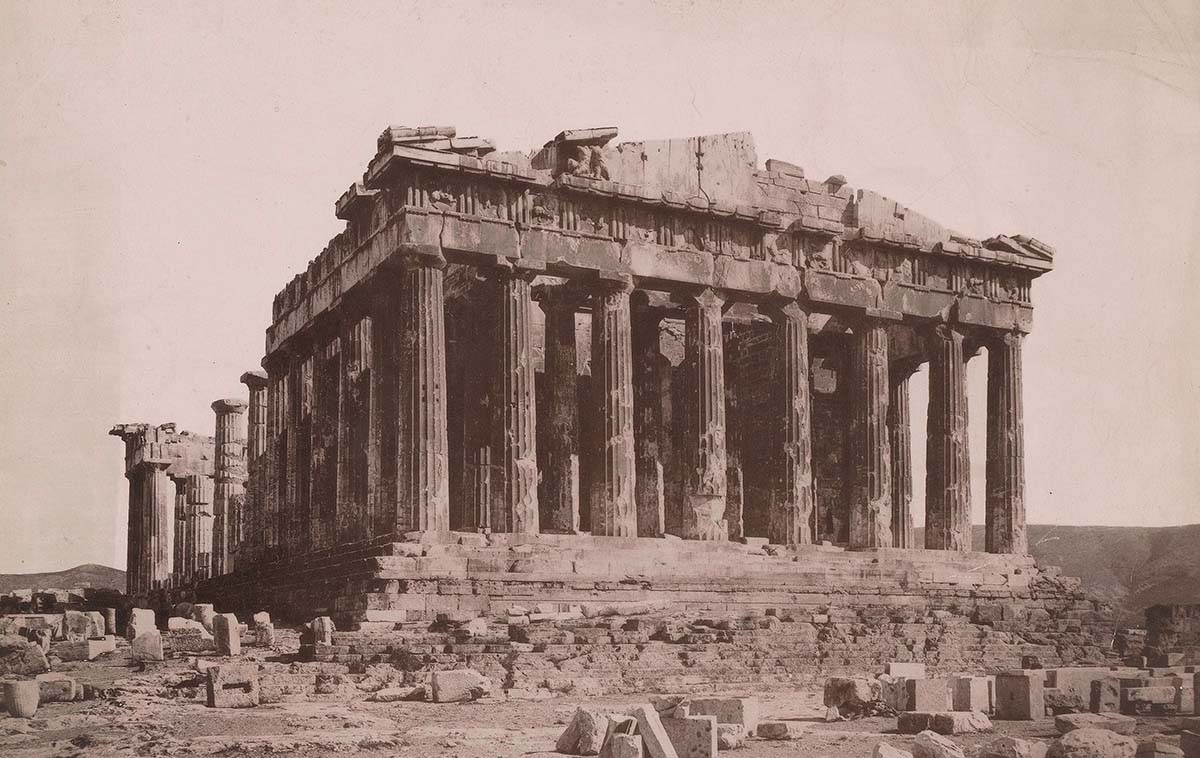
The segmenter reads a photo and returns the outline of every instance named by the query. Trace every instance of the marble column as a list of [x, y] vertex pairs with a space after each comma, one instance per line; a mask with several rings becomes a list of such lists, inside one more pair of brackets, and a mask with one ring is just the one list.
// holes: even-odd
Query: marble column
[[926, 494], [926, 549], [971, 551], [970, 477], [968, 450], [966, 380], [962, 333], [946, 323], [936, 327], [929, 336], [930, 378], [930, 394], [928, 410]]
[[1027, 550], [1025, 511], [1024, 434], [1023, 419], [1022, 333], [1010, 332], [988, 344], [986, 480], [986, 516], [985, 539], [987, 552], [1025, 554]]
[[539, 498], [542, 532], [573, 533], [580, 531], [580, 457], [576, 314], [584, 299], [583, 293], [575, 287], [561, 285], [543, 288], [539, 293], [539, 303], [545, 315], [544, 380], [547, 415], [544, 437], [547, 447], [545, 452], [546, 470], [542, 472], [543, 483]]
[[125, 472], [129, 485], [126, 576], [126, 593], [132, 597], [143, 591], [141, 566], [147, 547], [143, 526], [144, 514], [144, 469], [139, 466]]
[[227, 574], [233, 570], [233, 557], [238, 547], [245, 493], [246, 469], [245, 453], [246, 445], [245, 416], [247, 402], [233, 397], [216, 401], [211, 406], [216, 415], [216, 429], [214, 451], [214, 522], [212, 576]]
[[724, 298], [713, 289], [706, 289], [685, 300], [685, 370], [686, 382], [684, 403], [686, 424], [682, 452], [686, 475], [682, 516], [682, 531], [684, 539], [723, 541], [729, 539], [725, 514], [727, 490], [724, 369], [722, 318]]
[[913, 497], [912, 478], [910, 402], [909, 395], [909, 380], [913, 372], [909, 366], [893, 366], [890, 380], [891, 386], [887, 416], [888, 434], [891, 451], [892, 497], [892, 528], [893, 546], [899, 548], [915, 548], [911, 505]]
[[536, 441], [537, 431], [532, 323], [531, 273], [517, 270], [499, 272], [499, 311], [497, 319], [500, 367], [497, 377], [497, 398], [500, 408], [500, 454], [503, 460], [505, 489], [500, 512], [495, 515], [493, 529], [505, 532], [535, 534], [539, 532], [538, 477]]
[[630, 307], [631, 282], [607, 280], [601, 283], [593, 298], [591, 379], [595, 410], [598, 414], [592, 480], [591, 531], [594, 536], [637, 537], [636, 474], [632, 364], [632, 331]]
[[768, 517], [768, 537], [772, 544], [809, 544], [813, 543], [812, 516], [814, 503], [812, 466], [810, 373], [808, 335], [808, 314], [795, 301], [765, 309], [772, 320], [772, 349], [777, 363], [774, 414], [770, 420], [775, 426], [775, 471]]
[[144, 511], [148, 517], [148, 560], [144, 561], [146, 575], [143, 581], [143, 590], [166, 588], [170, 580], [173, 551], [175, 511], [175, 487], [166, 471], [172, 462], [166, 459], [152, 459], [144, 461]]
[[892, 501], [891, 456], [887, 423], [889, 392], [888, 372], [889, 368], [887, 332], [881, 324], [865, 321], [855, 327], [851, 360], [851, 412], [850, 441], [853, 472], [849, 543], [851, 547], [872, 548], [892, 546]]
[[212, 576], [212, 559], [214, 522], [213, 503], [215, 492], [215, 484], [212, 476], [197, 474], [188, 476], [187, 485], [187, 499], [192, 513], [194, 536], [191, 541], [192, 549], [187, 560], [192, 575], [196, 580]]
[[636, 473], [635, 498], [637, 512], [637, 532], [639, 537], [662, 537], [665, 528], [664, 457], [659, 443], [662, 431], [662, 405], [660, 372], [663, 358], [660, 348], [660, 336], [661, 312], [649, 307], [645, 292], [635, 292], [632, 296], [632, 343], [634, 410], [635, 465]]
[[398, 505], [395, 532], [449, 530], [449, 457], [445, 341], [444, 274], [445, 260], [413, 256], [402, 261], [398, 343], [399, 375]]
[[186, 582], [185, 563], [185, 558], [188, 548], [188, 524], [186, 490], [186, 476], [172, 476], [172, 481], [175, 488], [174, 523], [173, 527], [174, 531], [171, 567], [171, 586], [178, 586]]
[[243, 552], [245, 560], [252, 560], [261, 555], [266, 543], [265, 534], [267, 521], [265, 517], [266, 484], [269, 471], [267, 464], [267, 400], [269, 380], [265, 372], [258, 370], [243, 373], [239, 380], [250, 390], [247, 417], [247, 437], [246, 460], [247, 479], [245, 486], [245, 510], [243, 522]]

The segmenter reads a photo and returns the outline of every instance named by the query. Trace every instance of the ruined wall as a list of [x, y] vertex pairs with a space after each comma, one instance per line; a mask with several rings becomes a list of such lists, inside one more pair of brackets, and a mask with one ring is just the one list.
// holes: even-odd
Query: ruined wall
[[1200, 604], [1161, 604], [1147, 608], [1145, 613], [1147, 634], [1146, 643], [1147, 647], [1166, 652], [1183, 647], [1200, 648]]

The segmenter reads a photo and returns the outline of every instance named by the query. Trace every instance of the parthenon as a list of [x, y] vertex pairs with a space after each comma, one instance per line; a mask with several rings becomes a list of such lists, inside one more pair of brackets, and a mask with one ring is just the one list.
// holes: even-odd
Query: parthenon
[[[929, 370], [924, 550], [1025, 556], [1022, 342], [1032, 325], [1031, 282], [1052, 268], [1053, 250], [1030, 236], [1000, 234], [981, 240], [958, 234], [872, 190], [853, 190], [841, 175], [813, 181], [794, 164], [769, 159], [761, 169], [749, 133], [615, 144], [616, 128], [565, 130], [533, 153], [499, 153], [488, 139], [458, 136], [454, 127], [389, 127], [364, 173], [335, 203], [346, 228], [275, 297], [262, 368], [242, 375], [250, 399], [214, 402], [217, 436], [175, 495], [184, 528], [192, 514], [212, 515], [211, 537], [174, 537], [176, 561], [164, 565], [161, 552], [173, 540], [157, 513], [169, 511], [169, 454], [127, 454], [131, 485], [130, 548], [130, 591], [192, 586], [198, 591], [263, 592], [298, 566], [327, 565], [328, 555], [406, 555], [395, 544], [551, 545], [560, 550], [604, 551], [603, 538], [745, 544], [798, 557], [808, 547], [861, 552], [900, 548], [915, 555], [909, 379], [924, 364]], [[972, 545], [966, 363], [987, 350], [985, 545]], [[165, 429], [125, 425], [114, 429], [134, 452]], [[348, 579], [321, 603], [356, 593]]]

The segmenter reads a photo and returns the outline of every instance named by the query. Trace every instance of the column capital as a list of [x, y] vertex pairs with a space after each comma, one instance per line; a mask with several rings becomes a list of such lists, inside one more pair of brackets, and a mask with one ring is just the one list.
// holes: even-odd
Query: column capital
[[807, 320], [809, 314], [807, 310], [801, 306], [800, 302], [794, 299], [780, 299], [776, 298], [760, 305], [759, 309], [762, 314], [767, 316], [776, 324], [790, 320], [796, 321]]
[[429, 268], [444, 269], [448, 263], [440, 251], [433, 253], [402, 249], [393, 256], [396, 264], [400, 269]]
[[723, 308], [728, 299], [724, 293], [712, 287], [679, 293], [677, 299], [685, 306], [695, 305], [703, 309], [718, 308]]
[[241, 383], [252, 389], [262, 389], [268, 387], [268, 377], [265, 371], [259, 370], [252, 370], [242, 374], [240, 378]]
[[214, 401], [211, 405], [212, 410], [218, 414], [231, 414], [238, 415], [245, 412], [248, 406], [248, 402], [239, 398], [227, 398]]
[[565, 309], [577, 312], [589, 299], [590, 291], [575, 281], [569, 280], [562, 284], [542, 284], [534, 288], [533, 299], [546, 311], [553, 309]]
[[604, 294], [619, 293], [631, 293], [634, 289], [633, 279], [631, 275], [617, 272], [597, 271], [595, 279], [588, 281], [594, 293]]

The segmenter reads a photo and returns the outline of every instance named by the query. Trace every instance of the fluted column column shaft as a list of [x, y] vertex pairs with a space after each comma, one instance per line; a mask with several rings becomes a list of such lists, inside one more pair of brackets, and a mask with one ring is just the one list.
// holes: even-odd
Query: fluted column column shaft
[[214, 455], [214, 526], [212, 575], [216, 576], [233, 571], [233, 555], [237, 550], [241, 532], [241, 521], [245, 494], [246, 468], [245, 454], [246, 440], [245, 415], [247, 403], [239, 399], [223, 399], [211, 404], [216, 416]]
[[547, 416], [544, 436], [547, 446], [545, 453], [546, 470], [542, 472], [543, 486], [540, 500], [543, 531], [570, 533], [580, 531], [580, 482], [578, 377], [576, 331], [576, 313], [582, 300], [581, 294], [560, 286], [544, 288], [540, 302], [545, 316], [545, 383]]
[[687, 436], [684, 441], [684, 458], [686, 470], [682, 529], [684, 539], [723, 541], [728, 539], [725, 515], [727, 488], [727, 467], [722, 310], [725, 301], [715, 290], [705, 289], [686, 304], [685, 329], [685, 359], [687, 382], [685, 403]]
[[634, 406], [634, 427], [636, 482], [635, 494], [639, 537], [659, 537], [663, 535], [665, 522], [664, 479], [665, 460], [659, 445], [662, 424], [661, 371], [660, 330], [661, 314], [647, 307], [636, 307], [632, 314], [632, 339]]
[[173, 554], [175, 502], [175, 486], [166, 472], [171, 461], [155, 461], [146, 461], [145, 486], [145, 511], [148, 516], [149, 551], [146, 565], [148, 573], [142, 589], [147, 590], [165, 587], [169, 581]]
[[930, 369], [930, 396], [928, 410], [926, 510], [926, 548], [965, 551], [971, 550], [970, 478], [968, 450], [966, 382], [962, 333], [944, 324], [935, 328], [929, 339]]
[[855, 332], [852, 356], [851, 415], [851, 452], [854, 472], [853, 497], [850, 513], [850, 546], [855, 547], [892, 547], [892, 512], [891, 451], [888, 436], [887, 419], [889, 395], [887, 332], [881, 324], [864, 323]]
[[173, 541], [170, 576], [172, 585], [176, 586], [183, 583], [185, 578], [184, 557], [188, 548], [187, 543], [188, 538], [187, 531], [188, 524], [187, 515], [186, 486], [186, 477], [171, 478], [175, 488], [174, 504]]
[[909, 391], [910, 372], [904, 371], [902, 375], [891, 376], [891, 391], [888, 408], [888, 433], [891, 450], [892, 480], [892, 526], [893, 546], [899, 548], [910, 548], [915, 547], [911, 506], [913, 497], [911, 450], [911, 425]]
[[595, 409], [598, 413], [595, 455], [592, 478], [591, 529], [593, 536], [637, 537], [636, 475], [632, 365], [632, 334], [629, 285], [606, 282], [593, 298], [591, 375]]
[[257, 556], [266, 544], [265, 533], [266, 484], [269, 468], [266, 464], [267, 436], [267, 398], [268, 378], [264, 372], [255, 371], [242, 374], [241, 381], [249, 389], [249, 400], [247, 416], [247, 440], [246, 461], [247, 479], [245, 485], [245, 509], [243, 528], [243, 538], [246, 544], [247, 559]]
[[776, 426], [774, 485], [769, 505], [768, 524], [769, 542], [777, 544], [811, 544], [813, 540], [811, 523], [814, 501], [812, 488], [811, 403], [809, 380], [808, 314], [794, 301], [769, 311], [773, 322], [773, 350], [778, 364], [775, 407], [779, 416], [772, 421]]
[[500, 405], [501, 425], [501, 453], [504, 467], [505, 483], [503, 507], [494, 520], [494, 526], [498, 531], [532, 534], [539, 533], [538, 478], [536, 435], [535, 371], [532, 341], [532, 323], [531, 274], [520, 271], [506, 271], [499, 274], [499, 308], [498, 319], [501, 367], [498, 376], [497, 398]]
[[399, 499], [395, 530], [400, 533], [408, 531], [444, 531], [449, 529], [449, 455], [445, 345], [444, 260], [409, 259], [403, 262], [399, 311], [399, 371], [400, 413], [398, 482]]
[[985, 533], [986, 551], [994, 553], [1027, 554], [1025, 496], [1023, 401], [1022, 333], [1012, 331], [988, 345], [986, 497], [986, 522]]
[[141, 566], [147, 547], [143, 530], [144, 493], [144, 472], [142, 467], [137, 467], [127, 471], [126, 476], [129, 484], [126, 574], [126, 593], [132, 596], [142, 592], [141, 577]]
[[198, 579], [212, 576], [212, 561], [214, 524], [213, 503], [215, 492], [215, 485], [212, 477], [205, 475], [190, 475], [187, 482], [187, 495], [189, 506], [193, 513], [194, 525], [194, 535], [189, 563], [191, 576]]

